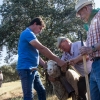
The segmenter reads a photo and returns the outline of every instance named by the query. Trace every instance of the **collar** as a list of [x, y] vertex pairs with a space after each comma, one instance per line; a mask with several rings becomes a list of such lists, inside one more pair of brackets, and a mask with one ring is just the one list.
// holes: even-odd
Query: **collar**
[[73, 47], [73, 43], [71, 43], [71, 51], [70, 52], [72, 56], [74, 53]]
[[88, 22], [84, 24], [84, 28], [87, 32], [89, 28], [89, 26], [91, 21], [98, 12], [100, 9], [100, 8], [96, 8], [98, 9], [93, 9], [91, 12]]
[[100, 9], [100, 8], [96, 9], [93, 9], [89, 18], [88, 22], [89, 26], [91, 21], [98, 12]]

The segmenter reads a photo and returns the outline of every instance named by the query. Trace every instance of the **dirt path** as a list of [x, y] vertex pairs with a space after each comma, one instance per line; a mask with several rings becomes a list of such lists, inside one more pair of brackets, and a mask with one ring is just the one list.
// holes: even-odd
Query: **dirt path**
[[22, 97], [22, 91], [20, 81], [17, 81], [13, 82], [3, 83], [1, 88], [0, 89], [0, 100], [8, 100], [10, 98], [18, 97]]
[[[9, 100], [11, 98], [22, 97], [23, 94], [22, 93], [21, 85], [20, 81], [17, 81], [13, 82], [3, 83], [1, 88], [0, 89], [0, 100]], [[58, 100], [56, 96], [55, 95], [53, 96], [49, 95], [51, 96], [46, 99], [49, 100]], [[37, 100], [36, 92], [34, 91], [33, 90], [35, 97], [34, 99]], [[67, 99], [70, 100], [72, 99]]]

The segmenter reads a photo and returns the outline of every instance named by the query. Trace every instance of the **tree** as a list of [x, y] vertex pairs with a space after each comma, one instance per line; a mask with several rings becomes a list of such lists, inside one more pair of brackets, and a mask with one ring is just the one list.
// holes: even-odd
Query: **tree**
[[[1, 33], [0, 40], [0, 45], [4, 45], [5, 44], [7, 46], [8, 50], [14, 54], [18, 53], [17, 52], [17, 49], [19, 36], [22, 30], [26, 28], [24, 27], [27, 27], [29, 23], [33, 18], [38, 16], [42, 16], [45, 21], [46, 25], [46, 29], [38, 36], [38, 38], [43, 44], [49, 48], [55, 53], [59, 53], [57, 49], [54, 44], [56, 42], [56, 38], [59, 36], [66, 36], [70, 38], [71, 40], [75, 41], [77, 36], [77, 34], [76, 34], [78, 30], [79, 29], [83, 31], [82, 26], [82, 22], [75, 17], [74, 4], [75, 6], [74, 0], [4, 0], [4, 2], [2, 6], [1, 5], [0, 10], [2, 17], [2, 23], [0, 26], [0, 35]], [[69, 35], [72, 33], [74, 33], [74, 35]]]

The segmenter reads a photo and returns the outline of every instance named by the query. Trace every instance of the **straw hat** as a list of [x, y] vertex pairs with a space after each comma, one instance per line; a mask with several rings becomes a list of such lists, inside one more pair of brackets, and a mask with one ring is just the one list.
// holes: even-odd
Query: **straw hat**
[[94, 4], [93, 0], [79, 0], [75, 6], [75, 8], [76, 12], [77, 12], [85, 6], [90, 4]]

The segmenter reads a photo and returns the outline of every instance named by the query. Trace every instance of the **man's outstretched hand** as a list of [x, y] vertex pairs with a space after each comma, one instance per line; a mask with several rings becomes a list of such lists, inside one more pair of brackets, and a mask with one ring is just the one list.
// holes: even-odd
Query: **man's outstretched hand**
[[69, 65], [69, 61], [68, 61], [62, 66], [61, 67], [61, 71], [65, 73], [67, 69], [67, 68]]

